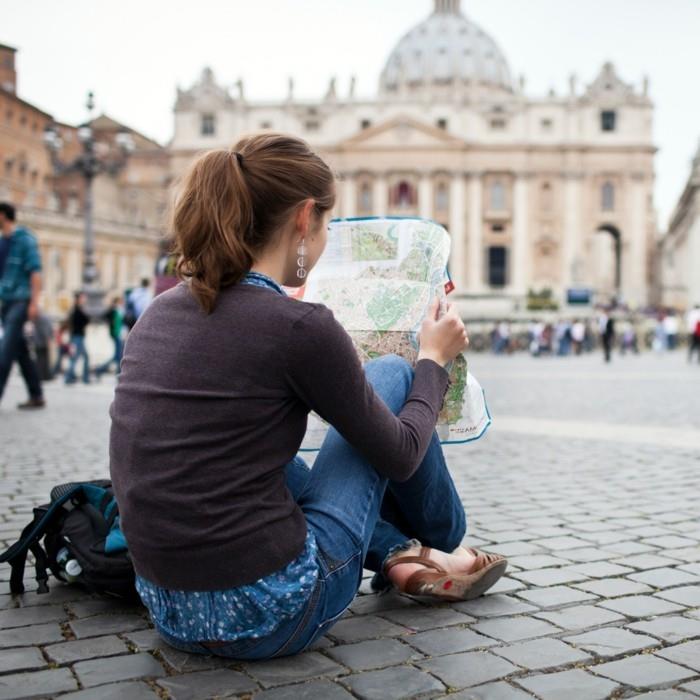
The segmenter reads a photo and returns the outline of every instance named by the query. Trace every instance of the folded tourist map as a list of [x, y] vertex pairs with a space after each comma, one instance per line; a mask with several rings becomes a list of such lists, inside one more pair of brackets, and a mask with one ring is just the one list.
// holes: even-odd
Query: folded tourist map
[[[418, 333], [422, 321], [436, 295], [443, 303], [450, 286], [447, 265], [450, 249], [450, 236], [443, 227], [432, 221], [414, 218], [386, 218], [336, 219], [331, 222], [326, 249], [299, 295], [305, 301], [321, 303], [327, 306], [350, 335], [362, 362], [387, 354], [398, 354], [414, 364], [419, 350]], [[449, 367], [450, 383], [437, 426], [438, 436], [443, 443], [466, 442], [480, 438], [491, 423], [482, 388], [468, 370], [467, 358], [461, 354]], [[317, 415], [311, 414], [303, 449], [312, 450], [319, 449], [328, 427]]]

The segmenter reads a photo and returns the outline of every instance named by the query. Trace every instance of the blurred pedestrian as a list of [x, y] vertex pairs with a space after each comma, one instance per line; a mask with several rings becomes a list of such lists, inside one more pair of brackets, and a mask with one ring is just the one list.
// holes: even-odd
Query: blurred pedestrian
[[622, 330], [621, 347], [621, 353], [624, 354], [628, 351], [638, 355], [638, 343], [636, 330], [631, 320], [627, 319], [623, 324]]
[[665, 318], [665, 314], [660, 314], [657, 318], [654, 330], [654, 337], [652, 343], [652, 347], [654, 351], [660, 354], [664, 353], [668, 348], [668, 338], [666, 330]]
[[497, 325], [496, 334], [496, 354], [502, 354], [505, 352], [509, 352], [510, 346], [510, 324], [506, 321], [502, 321]]
[[605, 362], [608, 363], [611, 361], [612, 350], [614, 345], [615, 335], [615, 329], [613, 316], [604, 311], [599, 320], [599, 326], [604, 353]]
[[132, 327], [150, 304], [153, 298], [152, 292], [150, 289], [150, 280], [147, 278], [143, 278], [139, 287], [134, 288], [128, 295], [127, 300], [129, 308], [128, 310], [133, 316], [133, 320]]
[[109, 370], [113, 362], [115, 365], [115, 374], [118, 375], [120, 371], [120, 366], [123, 348], [123, 342], [122, 338], [124, 315], [121, 305], [121, 297], [115, 297], [112, 301], [110, 308], [104, 315], [104, 319], [108, 325], [110, 336], [113, 342], [114, 346], [113, 356], [104, 363], [95, 369], [95, 373], [98, 378]]
[[66, 319], [58, 324], [55, 332], [56, 358], [52, 372], [52, 377], [55, 377], [63, 373], [63, 359], [71, 357], [71, 350], [68, 319]]
[[85, 335], [90, 319], [84, 309], [86, 301], [86, 296], [84, 292], [76, 292], [74, 297], [75, 301], [69, 317], [70, 340], [72, 352], [68, 369], [65, 375], [65, 384], [74, 384], [77, 380], [75, 369], [78, 362], [82, 357], [83, 363], [82, 381], [86, 384], [90, 384], [89, 369], [89, 358], [85, 343]]
[[34, 321], [39, 313], [39, 298], [41, 290], [41, 260], [36, 238], [27, 228], [17, 225], [15, 209], [11, 204], [2, 201], [0, 208], [0, 315], [4, 334], [0, 345], [0, 400], [13, 364], [17, 361], [29, 395], [28, 401], [17, 405], [21, 409], [39, 409], [46, 405], [37, 368], [31, 357], [24, 333], [24, 326], [27, 320]]
[[670, 350], [675, 350], [677, 346], [680, 327], [679, 320], [674, 310], [670, 310], [663, 320], [664, 329], [666, 337], [667, 348]]
[[570, 353], [571, 347], [571, 324], [567, 321], [562, 319], [556, 323], [554, 332], [557, 346], [557, 355], [562, 356], [566, 356]]
[[585, 325], [583, 323], [580, 319], [576, 319], [572, 325], [571, 329], [572, 343], [574, 352], [576, 355], [580, 355], [583, 349], [586, 331]]
[[694, 308], [688, 311], [686, 318], [686, 325], [688, 333], [688, 344], [689, 348], [688, 355], [688, 360], [690, 363], [694, 352], [698, 351], [698, 359], [700, 362], [700, 304], [696, 304]]

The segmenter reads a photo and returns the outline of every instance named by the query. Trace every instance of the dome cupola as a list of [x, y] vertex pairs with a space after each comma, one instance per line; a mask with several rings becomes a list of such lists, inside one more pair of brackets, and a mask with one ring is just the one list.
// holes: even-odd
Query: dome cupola
[[464, 16], [461, 11], [460, 0], [434, 0], [434, 11], [428, 18], [409, 31], [398, 43], [390, 55], [382, 72], [380, 80], [380, 92], [384, 97], [399, 96], [438, 96], [442, 94], [455, 94], [468, 87], [480, 87], [498, 91], [513, 92], [513, 85], [508, 64], [496, 42], [478, 26]]

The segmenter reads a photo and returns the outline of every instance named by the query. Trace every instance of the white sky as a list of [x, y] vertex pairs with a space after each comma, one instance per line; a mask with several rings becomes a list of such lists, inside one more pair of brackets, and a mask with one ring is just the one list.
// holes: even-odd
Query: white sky
[[[84, 102], [87, 89], [95, 90], [98, 109], [164, 143], [170, 138], [176, 85], [189, 86], [207, 64], [213, 68], [219, 81], [231, 85], [242, 76], [248, 98], [283, 99], [289, 75], [295, 78], [297, 97], [320, 97], [335, 74], [341, 94], [347, 90], [351, 74], [357, 75], [359, 95], [373, 96], [386, 57], [402, 34], [431, 13], [433, 0], [60, 0], [4, 0], [0, 42], [18, 47], [19, 95], [64, 121], [78, 122], [85, 118]], [[514, 75], [526, 75], [528, 95], [541, 95], [553, 86], [559, 94], [567, 92], [570, 72], [588, 84], [606, 59], [614, 61], [624, 81], [639, 85], [645, 73], [651, 77], [651, 95], [656, 104], [655, 141], [658, 147], [656, 203], [663, 229], [686, 181], [690, 162], [700, 137], [700, 0], [462, 0], [462, 11], [494, 37], [506, 55]]]

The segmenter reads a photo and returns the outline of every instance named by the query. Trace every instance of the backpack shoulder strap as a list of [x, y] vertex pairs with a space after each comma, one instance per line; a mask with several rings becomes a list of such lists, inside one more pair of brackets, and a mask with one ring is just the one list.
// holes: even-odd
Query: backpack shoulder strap
[[0, 563], [9, 563], [12, 568], [10, 583], [10, 589], [13, 594], [19, 594], [24, 592], [23, 581], [27, 554], [30, 549], [35, 556], [37, 580], [39, 585], [38, 592], [46, 592], [47, 588], [46, 584], [47, 578], [46, 570], [47, 566], [47, 557], [40, 545], [39, 541], [46, 532], [51, 522], [62, 507], [82, 487], [77, 484], [44, 509], [35, 509], [35, 517], [23, 530], [18, 541], [0, 555]]

